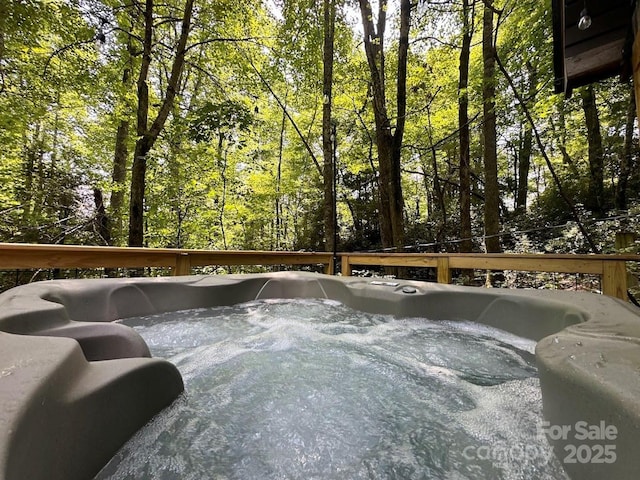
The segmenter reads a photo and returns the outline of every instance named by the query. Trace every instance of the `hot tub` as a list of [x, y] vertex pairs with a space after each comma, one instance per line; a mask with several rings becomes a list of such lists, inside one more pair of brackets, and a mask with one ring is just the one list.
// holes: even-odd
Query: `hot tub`
[[344, 278], [298, 272], [255, 275], [199, 276], [145, 279], [64, 280], [37, 283], [16, 288], [0, 294], [0, 480], [85, 480], [93, 477], [131, 435], [178, 396], [184, 388], [179, 371], [168, 361], [151, 358], [146, 344], [135, 331], [112, 320], [129, 317], [194, 308], [236, 304], [256, 299], [304, 297], [333, 299], [360, 311], [385, 313], [401, 317], [425, 317], [435, 320], [467, 320], [482, 323], [537, 341], [536, 353], [546, 422], [542, 426], [567, 472], [575, 479], [635, 479], [640, 468], [640, 458], [635, 451], [640, 435], [640, 317], [637, 308], [608, 297], [583, 293], [468, 288], [419, 282]]

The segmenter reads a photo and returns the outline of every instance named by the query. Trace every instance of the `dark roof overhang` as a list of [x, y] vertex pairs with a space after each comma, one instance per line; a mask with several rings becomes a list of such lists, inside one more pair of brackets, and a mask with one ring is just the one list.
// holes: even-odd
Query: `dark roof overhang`
[[[568, 97], [575, 88], [621, 74], [624, 80], [630, 76], [631, 52], [633, 41], [632, 17], [636, 0], [552, 0], [554, 58], [554, 93], [565, 93]], [[582, 11], [585, 7], [592, 19], [592, 25], [584, 31], [577, 28]]]

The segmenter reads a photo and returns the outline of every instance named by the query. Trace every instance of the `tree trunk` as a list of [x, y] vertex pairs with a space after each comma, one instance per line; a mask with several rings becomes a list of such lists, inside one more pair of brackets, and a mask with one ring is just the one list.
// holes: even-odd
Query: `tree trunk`
[[472, 234], [471, 213], [470, 153], [470, 133], [468, 111], [468, 92], [469, 64], [472, 33], [469, 0], [463, 0], [462, 7], [463, 33], [459, 67], [458, 102], [458, 119], [460, 150], [459, 177], [460, 239], [461, 237], [460, 252], [472, 252], [473, 246], [471, 238]]
[[[281, 250], [282, 217], [282, 197], [281, 193], [282, 173], [282, 168], [284, 148], [284, 144], [286, 125], [286, 115], [283, 108], [282, 120], [281, 120], [279, 140], [278, 160], [276, 172], [275, 211], [276, 218], [275, 219], [275, 250]], [[286, 101], [287, 94], [285, 95], [285, 103]]]
[[143, 136], [136, 142], [132, 169], [130, 199], [129, 226], [129, 235], [128, 246], [143, 246], [144, 238], [144, 194], [146, 186], [147, 153], [152, 149], [152, 140], [147, 136]]
[[148, 121], [149, 98], [147, 80], [149, 68], [151, 61], [151, 52], [153, 37], [153, 0], [146, 0], [144, 16], [145, 28], [142, 62], [137, 84], [138, 90], [137, 128], [138, 138], [135, 149], [132, 170], [130, 206], [129, 231], [129, 246], [142, 246], [144, 241], [144, 202], [147, 156], [163, 129], [168, 116], [171, 111], [184, 65], [186, 46], [191, 25], [191, 19], [194, 0], [186, 0], [182, 22], [181, 31], [169, 79], [166, 87], [164, 99], [156, 117], [149, 128]]
[[323, 114], [322, 123], [323, 163], [323, 207], [324, 241], [325, 251], [331, 252], [335, 251], [336, 228], [335, 195], [335, 178], [334, 151], [335, 129], [332, 124], [332, 94], [333, 72], [335, 17], [336, 12], [335, 5], [335, 0], [324, 0], [324, 32], [323, 55]]
[[499, 233], [500, 224], [499, 217], [499, 191], [497, 167], [496, 117], [495, 112], [495, 48], [493, 38], [493, 13], [491, 0], [486, 0], [483, 19], [483, 111], [484, 118], [483, 127], [483, 145], [485, 188], [484, 218], [485, 224], [485, 240], [486, 252], [501, 252]]
[[[524, 135], [520, 147], [518, 155], [518, 175], [516, 199], [516, 209], [517, 213], [522, 214], [526, 212], [528, 191], [528, 179], [531, 159], [533, 140], [531, 125], [525, 120]], [[537, 69], [529, 62], [527, 62], [527, 68], [529, 75], [529, 89], [527, 98], [531, 102], [536, 92], [537, 78]]]
[[[443, 240], [442, 236], [443, 232], [447, 230], [448, 219], [447, 210], [447, 205], [445, 197], [445, 189], [442, 184], [444, 183], [440, 177], [437, 159], [437, 150], [434, 144], [432, 133], [431, 113], [430, 102], [426, 107], [428, 131], [428, 140], [430, 145], [431, 159], [431, 166], [433, 174], [433, 187], [437, 205], [440, 214], [441, 222], [437, 230], [436, 239], [437, 243]], [[426, 173], [426, 169], [423, 161], [423, 173]], [[425, 184], [426, 182], [426, 174], [425, 176]]]
[[632, 164], [633, 134], [635, 129], [636, 107], [636, 102], [633, 89], [630, 89], [630, 96], [628, 104], [625, 128], [625, 137], [623, 151], [620, 160], [620, 172], [618, 181], [616, 185], [616, 209], [625, 211], [628, 207], [627, 202], [627, 187]]
[[524, 132], [518, 154], [518, 171], [516, 201], [516, 211], [518, 214], [522, 214], [526, 212], [528, 189], [528, 180], [532, 149], [532, 131], [530, 126], [527, 121], [524, 126]]
[[25, 135], [24, 148], [24, 157], [25, 161], [24, 170], [24, 189], [20, 199], [23, 205], [22, 222], [27, 225], [32, 216], [34, 191], [34, 178], [36, 161], [41, 150], [40, 143], [40, 133], [41, 125], [39, 120], [36, 124], [32, 139]]
[[55, 178], [57, 168], [58, 152], [59, 129], [60, 117], [60, 90], [59, 86], [56, 90], [55, 112], [54, 119], [54, 128], [52, 140], [49, 173], [50, 178]]
[[224, 250], [228, 250], [225, 227], [225, 214], [227, 190], [227, 151], [223, 148], [224, 140], [224, 135], [220, 132], [218, 135], [218, 145], [217, 150], [218, 162], [222, 183], [222, 194], [219, 206], [219, 221]]
[[127, 146], [130, 125], [128, 120], [121, 120], [117, 130], [112, 176], [112, 181], [113, 185], [110, 197], [110, 216], [112, 220], [110, 223], [112, 231], [110, 235], [111, 239], [110, 245], [119, 245], [122, 238], [124, 225], [123, 218], [123, 211], [125, 196], [125, 184], [126, 180], [128, 151]]
[[95, 210], [96, 210], [95, 218], [94, 222], [95, 226], [95, 230], [99, 237], [101, 238], [104, 245], [110, 245], [111, 243], [109, 221], [104, 204], [102, 191], [99, 188], [95, 187], [93, 189]]
[[44, 165], [45, 143], [45, 135], [44, 131], [41, 138], [37, 138], [37, 142], [34, 146], [35, 162], [33, 167], [36, 174], [36, 182], [33, 186], [33, 198], [32, 217], [36, 222], [40, 222], [44, 205], [45, 193], [45, 169]]
[[[169, 218], [175, 218], [175, 221], [170, 220], [175, 229], [174, 239], [170, 241], [168, 246], [176, 248], [184, 248], [184, 223], [189, 207], [188, 199], [183, 209], [183, 193], [182, 188], [184, 184], [180, 160], [180, 148], [181, 138], [178, 136], [172, 136], [168, 142], [168, 154], [166, 160], [169, 177], [166, 192], [165, 201], [169, 206], [171, 215]], [[174, 111], [176, 117], [178, 113]]]
[[401, 152], [406, 120], [406, 105], [407, 101], [406, 90], [408, 55], [411, 6], [410, 0], [400, 0], [400, 27], [398, 43], [398, 60], [396, 94], [397, 121], [392, 144], [392, 163], [391, 167], [392, 177], [392, 194], [391, 198], [392, 204], [391, 217], [393, 238], [394, 244], [400, 252], [404, 244], [404, 201], [401, 182]]
[[401, 150], [406, 118], [406, 84], [411, 4], [409, 0], [401, 0], [400, 25], [398, 48], [397, 87], [396, 97], [397, 121], [394, 132], [387, 112], [385, 76], [384, 37], [386, 22], [387, 0], [380, 0], [376, 27], [374, 26], [372, 9], [369, 0], [359, 0], [364, 32], [365, 50], [370, 71], [378, 155], [379, 171], [378, 184], [380, 204], [379, 213], [381, 236], [383, 246], [401, 249], [404, 243], [403, 197], [401, 183]]
[[[109, 210], [110, 245], [122, 245], [124, 238], [124, 217], [125, 189], [127, 170], [127, 158], [129, 154], [127, 146], [129, 140], [130, 124], [129, 119], [121, 119], [117, 129], [115, 145], [114, 158], [112, 174], [112, 188], [110, 198]], [[129, 36], [127, 36], [127, 45], [128, 63], [123, 72], [122, 83], [125, 88], [130, 88], [133, 56], [136, 54]], [[136, 16], [132, 14], [131, 21], [131, 28], [133, 31]]]
[[603, 216], [605, 211], [604, 190], [604, 154], [601, 135], [599, 118], [596, 103], [595, 94], [592, 84], [581, 89], [582, 105], [584, 111], [587, 130], [589, 170], [590, 174], [589, 179], [589, 188], [588, 197], [584, 205], [598, 216]]

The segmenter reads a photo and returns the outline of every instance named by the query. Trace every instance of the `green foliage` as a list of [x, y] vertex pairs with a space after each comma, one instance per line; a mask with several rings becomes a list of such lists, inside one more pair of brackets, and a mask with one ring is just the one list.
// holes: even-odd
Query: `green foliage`
[[215, 137], [219, 137], [228, 142], [235, 142], [235, 132], [239, 131], [243, 132], [248, 130], [253, 122], [253, 117], [251, 111], [241, 103], [229, 100], [226, 101], [219, 103], [206, 102], [203, 106], [194, 111], [189, 122], [189, 137], [196, 142], [210, 141]]
[[[305, 0], [249, 1], [199, 0], [196, 9], [184, 69], [173, 110], [150, 156], [146, 195], [146, 239], [149, 246], [227, 249], [322, 249], [322, 178], [308, 150], [321, 160], [322, 74], [322, 3]], [[137, 5], [117, 0], [62, 1], [12, 0], [0, 3], [0, 191], [0, 241], [104, 243], [96, 229], [96, 208], [91, 191], [99, 187], [108, 203], [116, 190], [127, 192], [119, 221], [126, 224], [129, 179], [117, 186], [112, 178], [116, 131], [123, 122], [128, 125], [128, 170], [136, 134], [137, 75], [140, 70], [143, 20]], [[402, 161], [407, 244], [424, 244], [422, 250], [456, 250], [458, 243], [458, 80], [461, 35], [460, 4], [417, 2], [413, 14], [407, 77], [408, 104]], [[338, 2], [334, 67], [333, 114], [337, 127], [339, 249], [366, 250], [380, 248], [374, 118], [366, 59], [362, 48], [360, 20], [352, 2]], [[588, 150], [584, 115], [578, 95], [568, 101], [552, 94], [551, 16], [549, 2], [496, 2], [501, 13], [496, 50], [527, 102], [546, 151], [561, 180], [563, 189], [579, 208], [588, 203]], [[504, 237], [504, 244], [513, 250], [552, 251], [588, 251], [535, 143], [532, 148], [526, 213], [516, 213], [517, 170], [528, 122], [504, 78], [496, 75], [502, 230], [520, 231], [564, 224], [568, 226]], [[605, 192], [610, 209], [621, 174], [629, 88], [612, 79], [595, 87], [604, 150]], [[469, 82], [473, 225], [476, 247], [481, 247], [484, 186], [481, 152], [482, 22], [476, 5]], [[178, 21], [184, 0], [156, 3], [152, 69], [148, 76], [152, 119], [162, 102], [180, 29]], [[610, 252], [617, 223], [590, 223], [591, 211], [579, 210], [602, 249]], [[632, 208], [640, 202], [640, 183], [637, 133], [634, 129], [628, 196]], [[395, 71], [397, 38], [387, 28], [387, 72]], [[390, 91], [389, 110], [394, 110], [396, 92]], [[398, 17], [389, 4], [390, 25]]]

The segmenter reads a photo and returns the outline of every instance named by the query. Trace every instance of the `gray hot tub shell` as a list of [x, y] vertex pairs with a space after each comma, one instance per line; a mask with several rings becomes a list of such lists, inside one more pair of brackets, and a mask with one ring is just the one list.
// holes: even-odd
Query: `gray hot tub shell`
[[[483, 289], [404, 281], [376, 284], [371, 279], [334, 277], [300, 272], [256, 275], [200, 276], [145, 279], [65, 280], [36, 283], [12, 289], [0, 295], [0, 480], [90, 480], [136, 430], [183, 392], [182, 380], [175, 366], [163, 360], [150, 358], [146, 344], [133, 330], [111, 321], [120, 318], [215, 305], [229, 305], [254, 299], [303, 297], [330, 298], [362, 311], [440, 319], [477, 321], [538, 341], [536, 352], [543, 397], [543, 413], [550, 427], [570, 429], [552, 442], [561, 461], [577, 447], [583, 448], [575, 463], [563, 464], [573, 479], [638, 479], [640, 464], [637, 444], [640, 439], [640, 316], [637, 308], [606, 296], [567, 292]], [[602, 426], [615, 426], [615, 439], [609, 429], [606, 439], [595, 431]], [[577, 439], [578, 424], [597, 438]], [[599, 445], [608, 446], [608, 455], [595, 461]]]

